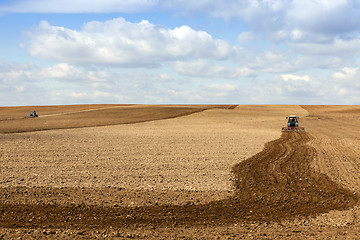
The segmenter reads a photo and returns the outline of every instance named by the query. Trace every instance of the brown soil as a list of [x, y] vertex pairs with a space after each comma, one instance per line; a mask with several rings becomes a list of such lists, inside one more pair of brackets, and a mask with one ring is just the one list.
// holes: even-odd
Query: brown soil
[[[58, 129], [65, 129], [123, 124], [127, 124], [174, 118], [187, 115], [205, 110], [218, 108], [223, 109], [233, 109], [237, 105], [189, 105], [185, 106], [177, 105], [153, 105], [149, 106], [145, 105], [75, 105], [71, 106], [58, 106], [4, 107], [0, 108], [0, 133], [14, 133], [36, 131]], [[37, 110], [38, 118], [27, 118], [32, 108]]]
[[[303, 106], [311, 114], [302, 120], [307, 132], [284, 132], [279, 139], [282, 120], [279, 116], [295, 109], [301, 116], [305, 113], [295, 106], [240, 106], [233, 110], [210, 110], [179, 118], [125, 126], [123, 125], [90, 129], [101, 139], [91, 138], [87, 129], [59, 130], [44, 132], [0, 135], [2, 186], [0, 193], [1, 235], [5, 238], [111, 238], [146, 238], [155, 239], [180, 238], [231, 239], [235, 238], [256, 239], [297, 239], [301, 238], [318, 239], [330, 238], [355, 239], [360, 237], [359, 183], [356, 172], [359, 167], [359, 137], [350, 128], [357, 130], [356, 124], [352, 122], [360, 113], [355, 107], [339, 107]], [[131, 170], [135, 174], [120, 178], [129, 170], [123, 171], [117, 166], [126, 167], [124, 159], [136, 160], [139, 156], [144, 156], [136, 164], [143, 164]], [[126, 138], [126, 147], [120, 151], [111, 151], [116, 145], [110, 140], [122, 132], [128, 134], [118, 136], [118, 140]], [[65, 150], [60, 152], [50, 144], [43, 144], [50, 139]], [[47, 177], [34, 173], [55, 170]], [[66, 152], [73, 148], [78, 149], [77, 156]], [[82, 167], [71, 159], [76, 159], [86, 165]], [[93, 150], [88, 157], [84, 146]], [[86, 141], [80, 141], [79, 135], [89, 137]], [[102, 149], [95, 149], [106, 139]], [[35, 152], [40, 152], [40, 157], [32, 157]], [[97, 176], [99, 180], [89, 179], [88, 176]], [[67, 138], [75, 141], [65, 145]], [[132, 142], [139, 147], [134, 152]], [[27, 166], [20, 167], [19, 159]], [[63, 166], [75, 168], [65, 170]], [[199, 121], [206, 121], [205, 127]], [[268, 142], [262, 150], [261, 145]], [[19, 171], [27, 172], [23, 176]], [[201, 145], [202, 138], [206, 145]], [[142, 149], [142, 144], [148, 144]]]
[[[79, 205], [54, 204], [12, 204], [6, 203], [0, 205], [0, 210], [2, 214], [1, 225], [8, 228], [18, 227], [31, 228], [73, 228], [87, 229], [98, 228], [102, 229], [111, 227], [116, 228], [129, 227], [133, 225], [140, 227], [146, 227], [150, 225], [154, 227], [175, 227], [179, 226], [186, 227], [197, 225], [228, 225], [243, 221], [272, 221], [299, 215], [307, 216], [327, 212], [331, 210], [343, 210], [353, 206], [358, 202], [358, 196], [347, 190], [335, 184], [325, 175], [312, 171], [310, 163], [315, 153], [314, 149], [305, 143], [310, 139], [307, 133], [284, 133], [280, 139], [267, 144], [263, 151], [251, 158], [235, 166], [233, 170], [236, 177], [235, 181], [236, 189], [234, 197], [205, 204], [198, 204], [188, 203], [184, 205], [177, 204], [142, 206], [137, 207], [103, 206], [89, 205], [84, 203]], [[15, 189], [16, 193], [44, 194], [61, 199], [61, 195], [66, 196], [67, 189], [54, 190], [30, 189]], [[2, 195], [13, 195], [9, 192]]]

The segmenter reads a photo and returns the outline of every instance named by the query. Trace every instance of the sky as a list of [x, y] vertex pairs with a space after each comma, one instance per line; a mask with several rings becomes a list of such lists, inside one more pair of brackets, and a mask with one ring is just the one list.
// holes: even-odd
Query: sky
[[0, 106], [79, 104], [105, 103], [114, 104], [128, 103], [151, 104], [360, 104], [360, 0], [199, 0], [195, 1], [161, 0], [0, 0]]

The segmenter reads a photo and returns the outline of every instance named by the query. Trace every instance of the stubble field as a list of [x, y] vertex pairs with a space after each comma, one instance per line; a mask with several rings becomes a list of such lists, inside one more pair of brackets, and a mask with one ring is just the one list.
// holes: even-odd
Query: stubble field
[[[360, 238], [360, 215], [359, 204], [360, 182], [360, 142], [358, 121], [360, 114], [360, 106], [220, 105], [163, 106], [151, 105], [79, 105], [71, 106], [33, 107], [41, 117], [34, 119], [23, 118], [32, 109], [27, 107], [0, 108], [0, 213], [0, 238], [9, 239], [21, 237], [25, 239], [53, 238], [64, 239], [72, 238], [79, 239], [100, 238], [121, 239], [125, 238], [166, 239], [190, 238], [221, 239], [243, 238], [248, 239], [322, 239], [326, 238], [353, 239]], [[282, 133], [281, 128], [285, 123], [285, 115], [298, 114], [306, 133]]]

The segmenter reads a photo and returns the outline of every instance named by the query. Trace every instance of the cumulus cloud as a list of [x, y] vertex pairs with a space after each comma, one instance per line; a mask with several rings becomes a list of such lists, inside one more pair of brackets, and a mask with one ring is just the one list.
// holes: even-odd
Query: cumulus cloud
[[222, 65], [217, 63], [212, 63], [208, 61], [201, 59], [190, 61], [176, 61], [173, 66], [175, 71], [184, 75], [196, 77], [217, 78], [232, 78], [247, 77], [254, 76], [257, 74], [252, 70], [245, 67], [240, 68], [238, 67], [231, 67], [226, 65]]
[[353, 104], [360, 100], [359, 67], [345, 67], [337, 70], [326, 76], [319, 77], [315, 72], [311, 72], [296, 74], [292, 73], [273, 75], [259, 75], [251, 79], [244, 85], [243, 81], [226, 80], [213, 78], [206, 81], [196, 81], [190, 77], [172, 76], [165, 72], [129, 71], [124, 70], [111, 72], [95, 71], [63, 63], [56, 64], [48, 67], [41, 67], [32, 65], [6, 64], [0, 63], [0, 106], [14, 105], [65, 104], [84, 103], [122, 103], [126, 102], [139, 103], [270, 103], [307, 104]]
[[332, 56], [345, 57], [350, 58], [359, 54], [360, 54], [360, 38], [350, 39], [346, 39], [334, 38], [331, 42], [323, 43], [315, 43], [317, 42], [311, 43], [307, 42], [295, 43], [287, 43], [291, 48], [299, 52], [302, 52], [307, 55], [313, 55]]
[[240, 44], [245, 44], [250, 42], [251, 41], [257, 40], [256, 39], [256, 35], [254, 33], [245, 31], [245, 32], [240, 33], [237, 39]]
[[318, 79], [313, 79], [308, 75], [285, 74], [284, 73], [281, 77], [283, 81], [282, 84], [280, 81], [280, 86], [277, 87], [282, 90], [282, 95], [284, 96], [288, 96], [293, 99], [298, 98], [300, 103], [301, 98], [305, 101], [304, 97], [305, 98], [314, 98], [316, 95], [317, 99], [321, 93], [318, 88]]
[[95, 21], [86, 23], [83, 28], [79, 31], [57, 26], [53, 26], [43, 20], [36, 31], [32, 33], [28, 33], [29, 42], [23, 46], [29, 51], [31, 55], [64, 62], [76, 64], [89, 65], [93, 64], [132, 67], [156, 66], [165, 61], [180, 59], [205, 58], [212, 59], [221, 59], [226, 58], [232, 54], [232, 48], [227, 42], [217, 39], [213, 39], [211, 35], [203, 31], [197, 31], [188, 26], [182, 26], [171, 29], [155, 25], [144, 20], [139, 23], [131, 23], [122, 18], [118, 18], [104, 22], [99, 22]]
[[271, 50], [273, 51], [267, 50], [269, 51], [260, 52], [248, 53], [245, 59], [241, 54], [236, 61], [242, 64], [244, 64], [251, 69], [261, 72], [273, 73], [290, 72], [297, 71], [309, 67], [309, 63], [307, 58], [303, 56], [293, 56], [292, 53], [286, 50], [285, 51]]
[[24, 65], [12, 64], [0, 62], [0, 81], [1, 85], [0, 86], [4, 88], [6, 87], [11, 88], [16, 88], [18, 83], [19, 84], [23, 83], [31, 79], [32, 79], [32, 73], [31, 69], [35, 68], [34, 67], [29, 65]]
[[333, 76], [336, 79], [344, 79], [353, 78], [355, 75], [356, 77], [357, 71], [359, 69], [355, 68], [344, 67], [341, 72], [335, 72]]
[[322, 0], [304, 0], [300, 1], [290, 0], [241, 0], [236, 1], [232, 0], [216, 1], [208, 0], [188, 1], [172, 0], [162, 1], [166, 8], [182, 9], [185, 11], [199, 11], [204, 12], [214, 17], [220, 17], [226, 19], [239, 19], [249, 27], [253, 31], [259, 31], [266, 32], [273, 40], [284, 41], [319, 42], [328, 42], [335, 38], [354, 38], [353, 34], [360, 30], [360, 5], [359, 1], [345, 0], [334, 0], [330, 1]]
[[303, 81], [308, 82], [310, 81], [310, 77], [308, 75], [304, 75], [300, 76], [302, 75], [289, 74], [285, 74], [281, 76], [282, 78], [285, 82], [292, 81]]
[[275, 75], [270, 77], [265, 80], [258, 80], [257, 85], [261, 85], [261, 88], [256, 88], [256, 87], [252, 90], [253, 94], [258, 98], [251, 101], [256, 101], [264, 103], [302, 104], [325, 104], [326, 102], [330, 102], [331, 99], [327, 99], [326, 97], [332, 95], [333, 91], [332, 87], [332, 83], [329, 81], [325, 86], [321, 83], [322, 79], [316, 78], [315, 76], [308, 74], [304, 75], [292, 74], [284, 74], [280, 75]]
[[174, 0], [105, 0], [101, 1], [91, 0], [19, 0], [6, 3], [0, 4], [0, 12], [33, 12], [52, 13], [56, 12], [61, 13], [93, 13], [116, 12], [124, 13], [133, 12], [143, 12], [148, 10], [165, 11], [170, 9], [179, 12], [191, 13], [195, 14], [202, 12], [216, 18], [223, 18], [229, 20], [234, 19], [238, 19], [252, 31], [259, 31], [266, 32], [275, 40], [283, 41], [320, 42], [327, 42], [331, 41], [335, 38], [347, 39], [356, 37], [356, 33], [360, 30], [360, 4], [358, 0], [304, 0], [300, 1], [292, 0], [225, 0], [221, 1], [205, 0], [190, 1]]
[[261, 92], [262, 99], [270, 99], [269, 103], [276, 101], [283, 103], [294, 104], [356, 104], [360, 99], [360, 83], [358, 80], [360, 77], [359, 67], [344, 67], [334, 71], [329, 71], [329, 73], [319, 75], [317, 71], [312, 72], [310, 71], [305, 74], [284, 74], [276, 75], [260, 83], [264, 87], [254, 91]]
[[26, 104], [25, 100], [31, 101], [30, 99], [36, 94], [30, 91], [29, 92], [30, 88], [32, 79], [32, 69], [37, 69], [36, 67], [29, 65], [11, 64], [7, 62], [0, 62], [0, 105], [4, 106], [15, 105], [22, 105]]
[[359, 23], [360, 21], [358, 17], [360, 10], [360, 6], [358, 1], [340, 0], [334, 0], [330, 1], [320, 0], [315, 1], [311, 0], [304, 1], [293, 1], [290, 9], [286, 13], [286, 19], [290, 20], [292, 24], [305, 31], [323, 33], [329, 36], [336, 36], [359, 29]]
[[211, 94], [214, 97], [220, 99], [222, 99], [230, 96], [237, 92], [237, 86], [233, 84], [223, 83], [215, 83], [207, 85], [205, 87], [207, 94]]
[[64, 79], [75, 78], [75, 79], [84, 77], [83, 76], [83, 73], [79, 70], [72, 66], [66, 63], [59, 63], [61, 64], [57, 64], [48, 68], [46, 68], [40, 71], [39, 74], [44, 78]]
[[360, 100], [360, 80], [359, 82], [360, 76], [359, 67], [343, 67], [341, 70], [334, 72], [333, 76], [333, 80], [335, 87], [336, 87], [338, 96], [342, 98], [340, 99], [346, 100], [346, 104], [357, 104]]
[[228, 19], [239, 19], [253, 31], [261, 31], [268, 32], [274, 39], [278, 38], [283, 40], [296, 41], [320, 42], [329, 41], [336, 37], [341, 38], [354, 38], [352, 35], [360, 30], [360, 4], [358, 0], [334, 0], [330, 1], [322, 0], [304, 0], [300, 1], [290, 0], [225, 0], [221, 1], [205, 0], [190, 1], [174, 0], [105, 0], [101, 1], [91, 0], [21, 0], [0, 4], [0, 12], [33, 12], [52, 13], [56, 12], [61, 13], [89, 13], [120, 12], [124, 13], [131, 12], [141, 12], [152, 9], [159, 11], [165, 11], [169, 9], [179, 12], [194, 13], [203, 12], [213, 17]]
[[[140, 22], [129, 22], [122, 18], [118, 18], [103, 22], [95, 21], [85, 23], [80, 29], [74, 29], [52, 25], [45, 21], [26, 35], [27, 39], [21, 46], [33, 56], [55, 61], [58, 63], [48, 67], [25, 65], [0, 64], [0, 92], [2, 96], [21, 95], [27, 100], [39, 96], [30, 94], [35, 88], [44, 93], [43, 98], [56, 103], [73, 102], [141, 102], [145, 103], [186, 102], [196, 103], [203, 102], [226, 102], [243, 101], [255, 103], [333, 103], [356, 103], [360, 98], [359, 68], [358, 59], [360, 52], [360, 4], [358, 0], [305, 0], [301, 1], [289, 0], [227, 0], [221, 1], [205, 0], [191, 1], [169, 0], [143, 0], [125, 1], [106, 0], [102, 1], [66, 0], [18, 0], [0, 4], [0, 13], [20, 12], [65, 13], [144, 12], [154, 8], [161, 15], [165, 11], [170, 10], [176, 14], [196, 14], [200, 16], [206, 15], [231, 21], [229, 29], [236, 31], [237, 39], [217, 39], [208, 33], [215, 29], [208, 25], [209, 31], [200, 31], [192, 26], [169, 27], [156, 25], [144, 20]], [[236, 42], [234, 46], [228, 43]]]
[[[103, 81], [107, 81], [110, 79], [104, 71], [89, 71], [75, 67], [65, 63], [61, 63], [48, 67], [40, 67], [35, 65], [0, 63], [0, 93], [2, 97], [0, 100], [0, 105], [35, 104], [50, 104], [52, 98], [56, 98], [58, 92], [63, 91], [68, 92], [71, 87], [86, 89], [86, 91], [90, 91], [98, 89], [112, 89]], [[52, 102], [55, 104], [66, 101], [66, 99], [62, 99], [58, 102]]]
[[[174, 69], [180, 73], [190, 76], [199, 75], [200, 71], [191, 71], [181, 68], [181, 62], [191, 61], [195, 62], [199, 59], [217, 60], [222, 59], [236, 59], [235, 63], [243, 66], [237, 74], [235, 68], [229, 68], [225, 71], [219, 70], [212, 76], [235, 75], [243, 76], [248, 74], [245, 69], [252, 69], [263, 72], [285, 72], [301, 70], [311, 67], [331, 68], [332, 66], [339, 67], [342, 63], [346, 64], [360, 53], [360, 42], [359, 38], [360, 24], [360, 5], [357, 1], [339, 0], [330, 1], [318, 0], [290, 1], [286, 0], [249, 0], [235, 1], [231, 0], [219, 1], [206, 0], [192, 1], [166, 0], [150, 1], [116, 1], [108, 0], [101, 3], [99, 10], [108, 7], [117, 11], [115, 5], [133, 5], [152, 6], [160, 12], [171, 8], [178, 12], [203, 12], [214, 17], [240, 20], [240, 25], [246, 25], [247, 31], [238, 33], [238, 43], [240, 47], [232, 46], [226, 41], [219, 39], [215, 39], [207, 32], [195, 30], [189, 26], [180, 26], [173, 29], [152, 24], [147, 21], [136, 23], [129, 22], [122, 18], [115, 19], [104, 22], [88, 22], [80, 30], [76, 30], [52, 25], [46, 22], [42, 22], [35, 31], [29, 34], [29, 41], [23, 46], [31, 55], [73, 64], [130, 67], [157, 67], [166, 61], [177, 61]], [[265, 48], [274, 44], [279, 44], [285, 51], [280, 52]], [[34, 5], [43, 1], [20, 1], [19, 5], [23, 4]], [[74, 6], [87, 5], [93, 5], [74, 0]], [[246, 43], [259, 43], [248, 50]]]
[[139, 12], [149, 8], [157, 4], [158, 0], [104, 0], [100, 1], [96, 0], [19, 0], [15, 1], [11, 1], [4, 4], [0, 4], [0, 12], [13, 12], [48, 13], [104, 13], [123, 12], [127, 13], [132, 12]]
[[210, 89], [218, 91], [232, 91], [236, 89], [236, 86], [232, 84], [212, 84], [205, 86], [209, 89]]

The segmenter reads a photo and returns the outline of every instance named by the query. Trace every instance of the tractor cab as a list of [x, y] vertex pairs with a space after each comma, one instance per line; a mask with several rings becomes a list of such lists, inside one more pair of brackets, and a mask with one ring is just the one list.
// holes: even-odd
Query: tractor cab
[[299, 125], [298, 121], [299, 117], [295, 115], [290, 115], [290, 116], [286, 118], [288, 119], [287, 126], [290, 127], [298, 127]]
[[305, 131], [304, 127], [299, 127], [299, 117], [295, 115], [289, 115], [289, 116], [285, 118], [289, 121], [287, 121], [287, 126], [282, 128], [282, 131]]
[[32, 110], [29, 115], [30, 118], [34, 118], [39, 116], [38, 115], [35, 110]]

